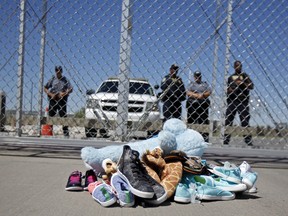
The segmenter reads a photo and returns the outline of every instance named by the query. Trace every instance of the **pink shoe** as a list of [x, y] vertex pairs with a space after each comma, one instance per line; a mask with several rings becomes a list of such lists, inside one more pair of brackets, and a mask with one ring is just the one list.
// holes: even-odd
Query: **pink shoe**
[[82, 173], [78, 171], [75, 171], [71, 173], [68, 179], [65, 189], [67, 191], [81, 191], [83, 190], [81, 182], [82, 178]]
[[88, 190], [88, 186], [89, 184], [97, 181], [97, 178], [95, 172], [91, 169], [92, 170], [87, 170], [85, 176], [85, 181], [84, 190], [88, 191], [86, 190]]
[[87, 188], [88, 191], [91, 195], [96, 186], [103, 183], [104, 182], [99, 181], [95, 181], [95, 182], [90, 183]]

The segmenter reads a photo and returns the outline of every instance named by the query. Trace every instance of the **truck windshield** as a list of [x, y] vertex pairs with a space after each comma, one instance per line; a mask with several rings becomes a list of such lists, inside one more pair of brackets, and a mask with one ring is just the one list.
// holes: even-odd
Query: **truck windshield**
[[[141, 94], [141, 95], [145, 94], [149, 95], [154, 96], [154, 93], [152, 88], [151, 85], [146, 83], [130, 82], [129, 89], [129, 93], [132, 94]], [[98, 90], [97, 93], [118, 93], [118, 82], [116, 81], [109, 81], [102, 83], [102, 84]]]

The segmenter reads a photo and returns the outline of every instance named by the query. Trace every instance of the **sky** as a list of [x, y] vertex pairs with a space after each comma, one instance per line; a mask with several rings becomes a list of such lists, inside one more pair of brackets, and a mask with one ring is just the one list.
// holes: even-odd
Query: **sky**
[[[233, 73], [232, 67], [234, 60], [238, 59], [242, 61], [244, 71], [248, 73], [255, 84], [255, 90], [251, 91], [251, 106], [252, 117], [251, 122], [255, 125], [272, 125], [276, 123], [288, 122], [287, 94], [288, 84], [288, 77], [285, 67], [288, 63], [287, 57], [288, 33], [288, 2], [284, 0], [274, 0], [252, 1], [234, 0], [233, 5], [231, 33], [231, 43], [229, 59], [229, 69], [225, 75], [226, 41], [227, 24], [225, 20], [227, 16], [227, 1], [220, 1], [218, 23], [225, 22], [215, 35], [217, 12], [216, 0], [196, 1], [169, 0], [165, 1], [139, 0], [132, 0], [131, 4], [132, 26], [131, 77], [143, 77], [148, 79], [152, 85], [159, 84], [164, 76], [168, 73], [170, 65], [176, 63], [181, 67], [179, 75], [184, 80], [185, 86], [188, 86], [191, 75], [195, 70], [201, 70], [204, 79], [213, 86], [213, 98], [215, 107], [212, 111], [213, 119], [220, 119], [225, 99], [224, 89], [228, 75]], [[85, 106], [85, 93], [87, 89], [97, 88], [101, 82], [111, 76], [119, 76], [119, 62], [122, 0], [74, 1], [64, 1], [48, 0], [47, 28], [45, 53], [44, 84], [53, 75], [55, 65], [63, 65], [64, 73], [70, 80], [75, 89], [69, 99], [69, 112], [73, 113]], [[0, 41], [1, 47], [0, 71], [1, 75], [0, 88], [7, 96], [7, 109], [16, 109], [17, 82], [19, 35], [19, 0], [3, 0], [0, 5]], [[27, 3], [24, 78], [23, 99], [24, 110], [37, 110], [39, 97], [40, 61], [40, 51], [42, 6], [42, 1], [30, 0]], [[215, 56], [215, 39], [218, 35], [218, 49]], [[217, 55], [217, 67], [212, 66]], [[45, 95], [43, 105], [48, 104]]]

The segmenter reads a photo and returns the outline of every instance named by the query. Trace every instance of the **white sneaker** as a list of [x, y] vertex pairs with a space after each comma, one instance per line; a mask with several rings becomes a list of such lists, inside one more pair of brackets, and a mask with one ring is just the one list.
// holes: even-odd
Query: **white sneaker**
[[258, 191], [257, 187], [254, 185], [253, 186], [253, 187], [248, 190], [247, 190], [243, 193], [250, 194], [257, 193]]
[[249, 164], [245, 161], [243, 161], [241, 165], [239, 167], [241, 171], [241, 175], [242, 175], [247, 172], [252, 172], [252, 170], [250, 164]]
[[[254, 173], [252, 170], [252, 169], [249, 163], [245, 161], [243, 161], [241, 165], [239, 167], [241, 171], [242, 181], [243, 179], [243, 178], [247, 172]], [[256, 185], [255, 187], [255, 183], [257, 179], [257, 175], [256, 173], [256, 178], [255, 180], [251, 182], [252, 181], [248, 182], [251, 183], [247, 185], [248, 186], [246, 187], [250, 189], [248, 189], [244, 192], [250, 194], [253, 193], [257, 193], [257, 190], [258, 192]], [[244, 179], [244, 183], [246, 179], [247, 180], [245, 177]], [[252, 182], [253, 184], [252, 186], [251, 184]], [[249, 187], [250, 185], [250, 188]]]
[[247, 172], [243, 174], [242, 177], [242, 183], [244, 183], [247, 187], [248, 190], [252, 188], [256, 181], [257, 181], [258, 175], [256, 172]]

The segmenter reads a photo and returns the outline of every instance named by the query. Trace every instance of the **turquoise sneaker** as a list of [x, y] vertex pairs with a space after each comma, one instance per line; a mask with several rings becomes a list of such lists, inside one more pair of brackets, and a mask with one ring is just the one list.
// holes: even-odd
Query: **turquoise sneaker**
[[242, 192], [246, 190], [247, 190], [247, 188], [246, 184], [242, 183], [236, 184], [238, 183], [230, 182], [219, 177], [218, 178], [214, 178], [215, 184], [216, 187], [223, 190], [233, 192]]
[[248, 190], [252, 188], [255, 184], [257, 180], [258, 176], [258, 173], [254, 172], [247, 172], [243, 174], [242, 177], [242, 183], [244, 183], [246, 185]]
[[218, 201], [225, 200], [231, 200], [235, 199], [235, 195], [233, 192], [227, 191], [222, 190], [215, 187], [213, 187], [197, 183], [197, 190], [196, 195], [199, 200], [215, 201], [218, 200]]
[[258, 176], [258, 173], [252, 171], [250, 164], [245, 161], [243, 161], [241, 165], [239, 167], [241, 171], [242, 182], [247, 185], [247, 189], [249, 192], [251, 188], [252, 190], [250, 191], [256, 193], [257, 191], [255, 184], [257, 180]]
[[188, 174], [184, 174], [184, 181], [185, 179], [187, 184], [192, 183], [198, 183], [209, 186], [218, 188], [219, 189], [232, 192], [241, 192], [246, 190], [247, 188], [245, 184], [243, 183], [238, 184], [224, 180], [221, 178], [214, 178], [210, 176], [204, 175], [198, 175]]
[[239, 167], [231, 168], [229, 168], [216, 166], [212, 168], [214, 169], [208, 169], [210, 172], [218, 176], [223, 178], [225, 180], [230, 182], [237, 183], [237, 184], [241, 183], [241, 171]]
[[174, 197], [174, 201], [176, 202], [183, 203], [190, 203], [191, 201], [191, 192], [192, 192], [188, 185], [185, 183], [181, 183], [181, 182], [177, 185]]

